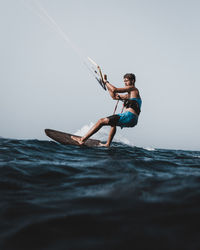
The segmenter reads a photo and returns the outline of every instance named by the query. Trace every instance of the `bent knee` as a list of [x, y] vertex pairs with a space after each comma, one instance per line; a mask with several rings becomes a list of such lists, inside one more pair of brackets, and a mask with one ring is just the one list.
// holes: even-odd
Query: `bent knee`
[[107, 125], [109, 123], [109, 119], [107, 118], [103, 118], [99, 119], [98, 123], [102, 125]]

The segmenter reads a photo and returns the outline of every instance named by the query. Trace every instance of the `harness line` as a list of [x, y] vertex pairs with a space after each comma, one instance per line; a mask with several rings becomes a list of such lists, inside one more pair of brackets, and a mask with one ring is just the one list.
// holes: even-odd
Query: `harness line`
[[[58, 34], [60, 35], [62, 39], [64, 39], [65, 42], [70, 45], [70, 46], [77, 55], [78, 56], [89, 71], [102, 87], [106, 90], [105, 86], [103, 82], [103, 78], [100, 67], [90, 58], [82, 55], [84, 54], [82, 53], [80, 48], [79, 48], [71, 41], [67, 35], [60, 26], [55, 20], [42, 5], [39, 0], [32, 0], [32, 6], [28, 4], [25, 0], [23, 0], [26, 5], [37, 15], [38, 15], [40, 19], [41, 19], [52, 29]], [[93, 66], [92, 68], [91, 63], [98, 69], [96, 70]], [[90, 61], [90, 65], [89, 63]]]
[[[51, 17], [45, 8], [44, 8], [38, 0], [33, 0], [38, 10], [37, 12], [36, 12], [39, 17], [45, 21], [50, 27], [54, 29], [54, 31], [58, 33], [70, 46], [74, 51], [82, 60], [84, 64], [89, 71], [98, 82], [105, 91], [106, 89], [106, 87], [104, 83], [103, 76], [100, 66], [93, 60], [89, 57], [85, 58], [88, 60], [83, 59], [83, 57], [81, 54], [80, 49], [76, 46], [72, 42], [63, 30], [57, 23], [52, 16]], [[94, 65], [97, 69], [97, 70], [92, 67], [88, 65], [88, 61]], [[119, 101], [120, 100], [118, 100], [115, 106], [114, 113], [112, 114], [115, 114]], [[33, 9], [32, 10], [35, 12]], [[123, 108], [122, 111], [123, 113]]]

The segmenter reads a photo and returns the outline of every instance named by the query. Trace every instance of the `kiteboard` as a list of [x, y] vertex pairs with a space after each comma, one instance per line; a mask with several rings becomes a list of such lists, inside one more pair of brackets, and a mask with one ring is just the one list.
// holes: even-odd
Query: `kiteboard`
[[56, 141], [62, 144], [67, 145], [74, 145], [83, 146], [87, 146], [91, 147], [100, 146], [101, 141], [99, 140], [92, 139], [88, 139], [83, 145], [81, 145], [76, 141], [71, 138], [71, 136], [81, 137], [79, 136], [68, 133], [63, 132], [50, 129], [45, 129], [45, 132], [47, 136]]

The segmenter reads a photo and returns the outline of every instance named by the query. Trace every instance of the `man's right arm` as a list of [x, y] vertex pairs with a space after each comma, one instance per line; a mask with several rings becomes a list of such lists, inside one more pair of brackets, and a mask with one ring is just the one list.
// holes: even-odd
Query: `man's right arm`
[[110, 95], [112, 98], [112, 99], [116, 100], [125, 99], [127, 98], [127, 95], [120, 95], [115, 92], [116, 91], [116, 87], [115, 87], [106, 80], [106, 81], [103, 82], [105, 83]]

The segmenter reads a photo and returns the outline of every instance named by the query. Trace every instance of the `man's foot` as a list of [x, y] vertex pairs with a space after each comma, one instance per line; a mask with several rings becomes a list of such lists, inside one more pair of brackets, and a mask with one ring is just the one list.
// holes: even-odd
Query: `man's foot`
[[109, 145], [107, 144], [99, 143], [99, 146], [105, 147], [109, 147]]
[[85, 143], [83, 142], [81, 137], [71, 136], [72, 139], [77, 142], [81, 145], [83, 145]]

